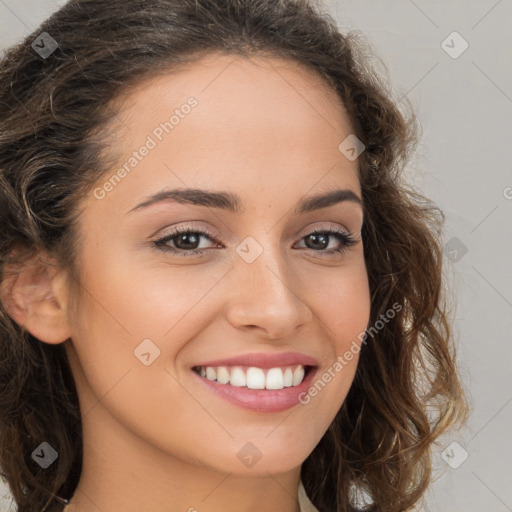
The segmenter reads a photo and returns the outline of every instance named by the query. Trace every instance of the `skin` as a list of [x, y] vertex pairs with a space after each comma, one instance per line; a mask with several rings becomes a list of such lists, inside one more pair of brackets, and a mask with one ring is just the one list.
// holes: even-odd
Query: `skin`
[[[361, 198], [357, 162], [346, 159], [337, 147], [353, 130], [338, 95], [313, 72], [290, 61], [211, 54], [176, 74], [146, 80], [119, 101], [119, 126], [113, 147], [122, 165], [150, 134], [192, 95], [199, 103], [128, 175], [100, 200], [91, 193], [84, 202], [79, 224], [81, 285], [78, 307], [72, 307], [68, 275], [51, 267], [36, 275], [28, 268], [18, 281], [11, 315], [45, 343], [65, 343], [80, 399], [84, 432], [84, 464], [78, 488], [66, 510], [75, 512], [180, 511], [221, 512], [298, 511], [297, 495], [301, 465], [323, 436], [344, 401], [355, 374], [358, 354], [307, 404], [276, 413], [260, 413], [242, 409], [212, 394], [189, 370], [197, 362], [253, 352], [302, 352], [317, 359], [321, 376], [369, 325], [370, 297], [361, 234], [363, 211], [357, 203], [347, 201], [297, 216], [292, 210], [300, 199], [335, 188], [348, 188]], [[237, 193], [246, 205], [242, 213], [170, 201], [127, 213], [145, 198], [165, 188], [196, 188]], [[181, 257], [152, 247], [151, 242], [163, 237], [173, 226], [212, 230], [217, 241], [201, 238], [204, 254]], [[326, 250], [343, 246], [331, 235], [328, 249], [307, 247], [306, 237], [314, 228], [349, 230], [358, 241], [343, 253], [327, 254]], [[250, 235], [264, 250], [250, 265], [237, 254], [236, 247]], [[149, 337], [161, 353], [148, 367], [134, 356], [134, 350]], [[263, 455], [250, 469], [236, 455], [250, 441]]]

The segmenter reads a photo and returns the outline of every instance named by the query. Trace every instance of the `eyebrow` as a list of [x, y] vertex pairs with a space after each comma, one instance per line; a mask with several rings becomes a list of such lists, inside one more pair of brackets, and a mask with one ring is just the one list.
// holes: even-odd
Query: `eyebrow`
[[[175, 189], [161, 191], [150, 196], [130, 210], [127, 213], [143, 209], [160, 202], [171, 201], [183, 204], [189, 204], [222, 209], [235, 213], [241, 213], [244, 208], [243, 201], [238, 195], [228, 192], [215, 192], [198, 189]], [[297, 215], [327, 207], [344, 202], [351, 202], [363, 206], [362, 199], [349, 189], [336, 189], [328, 192], [319, 194], [301, 199], [296, 206], [294, 210]]]

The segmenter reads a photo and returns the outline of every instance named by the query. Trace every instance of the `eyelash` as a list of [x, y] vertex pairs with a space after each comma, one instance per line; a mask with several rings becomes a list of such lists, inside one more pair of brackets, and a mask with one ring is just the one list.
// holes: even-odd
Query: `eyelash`
[[[165, 252], [169, 252], [177, 255], [181, 257], [185, 257], [203, 253], [206, 249], [200, 249], [188, 250], [173, 248], [165, 244], [181, 235], [188, 234], [194, 234], [208, 238], [212, 242], [218, 243], [214, 236], [210, 232], [195, 229], [185, 228], [178, 228], [163, 237], [151, 243], [154, 247]], [[308, 249], [317, 253], [332, 255], [336, 253], [340, 255], [344, 253], [351, 247], [358, 242], [349, 231], [349, 233], [332, 229], [315, 229], [300, 239], [301, 240], [311, 235], [320, 234], [328, 235], [334, 237], [343, 244], [342, 249], [318, 250]]]

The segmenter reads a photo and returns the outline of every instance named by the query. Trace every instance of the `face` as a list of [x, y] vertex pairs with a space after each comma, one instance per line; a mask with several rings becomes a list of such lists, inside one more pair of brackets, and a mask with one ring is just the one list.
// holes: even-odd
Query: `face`
[[[347, 159], [337, 147], [353, 131], [340, 99], [316, 74], [288, 61], [211, 55], [177, 74], [151, 79], [134, 89], [119, 107], [120, 130], [116, 130], [114, 147], [120, 163], [102, 178], [84, 202], [79, 225], [82, 294], [76, 313], [68, 312], [72, 342], [66, 344], [80, 397], [85, 431], [95, 431], [99, 440], [115, 430], [142, 441], [145, 448], [188, 464], [243, 474], [284, 472], [300, 465], [319, 442], [344, 401], [355, 374], [361, 337], [369, 321], [370, 300], [361, 233], [363, 214], [357, 162]], [[330, 195], [332, 200], [312, 201], [313, 197]], [[257, 461], [249, 464], [248, 456], [256, 454]], [[301, 383], [301, 365], [306, 369]]]

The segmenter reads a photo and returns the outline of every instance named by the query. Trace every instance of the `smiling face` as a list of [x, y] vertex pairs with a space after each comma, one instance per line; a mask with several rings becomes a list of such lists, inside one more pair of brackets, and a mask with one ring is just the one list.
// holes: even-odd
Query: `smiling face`
[[[130, 467], [134, 459], [156, 451], [169, 460], [240, 474], [281, 473], [298, 467], [318, 443], [344, 401], [355, 374], [358, 353], [337, 372], [336, 359], [350, 349], [367, 326], [370, 313], [370, 298], [361, 235], [363, 216], [357, 161], [349, 161], [338, 149], [339, 144], [353, 132], [343, 106], [333, 90], [309, 70], [279, 59], [251, 59], [211, 54], [177, 75], [150, 79], [125, 98], [119, 117], [124, 121], [116, 135], [120, 165], [106, 175], [84, 202], [79, 224], [82, 291], [78, 311], [69, 315], [72, 343], [66, 344], [81, 401], [84, 428], [85, 460], [115, 455], [119, 467]], [[246, 360], [235, 378], [243, 379], [249, 365], [258, 368], [283, 367], [271, 373], [278, 389], [289, 377], [285, 368], [315, 362], [300, 387], [286, 385], [282, 391], [253, 390], [212, 381], [192, 369], [200, 364], [246, 355], [281, 355], [291, 353], [289, 360]], [[332, 376], [306, 405], [297, 400], [297, 390], [312, 387], [328, 371]], [[242, 462], [255, 446], [262, 456], [253, 466]], [[227, 374], [212, 363], [209, 375]], [[224, 388], [233, 391], [229, 400]], [[330, 196], [313, 202], [316, 196]]]

